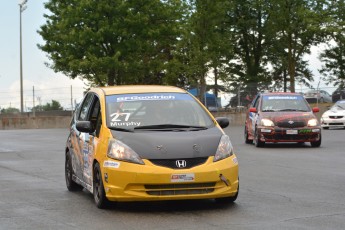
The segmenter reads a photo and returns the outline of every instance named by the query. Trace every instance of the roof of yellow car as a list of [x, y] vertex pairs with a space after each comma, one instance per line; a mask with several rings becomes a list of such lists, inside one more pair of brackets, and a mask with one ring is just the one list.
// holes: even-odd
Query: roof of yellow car
[[172, 92], [181, 93], [185, 93], [186, 91], [180, 88], [172, 86], [151, 85], [119, 85], [121, 86], [116, 86], [102, 87], [98, 88], [103, 91], [105, 95], [120, 94], [143, 93]]

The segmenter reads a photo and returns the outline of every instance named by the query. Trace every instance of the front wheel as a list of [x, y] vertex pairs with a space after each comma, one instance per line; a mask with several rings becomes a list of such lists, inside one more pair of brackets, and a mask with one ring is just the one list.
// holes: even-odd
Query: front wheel
[[253, 140], [251, 140], [247, 137], [249, 136], [248, 133], [248, 129], [246, 124], [245, 127], [244, 134], [245, 142], [246, 144], [250, 144], [253, 143]]
[[314, 147], [320, 147], [321, 143], [321, 133], [320, 135], [320, 139], [318, 141], [310, 142], [311, 146]]
[[259, 134], [257, 128], [255, 128], [254, 141], [254, 145], [257, 147], [263, 147], [265, 143], [266, 142], [262, 142], [260, 139]]
[[71, 161], [70, 153], [68, 152], [66, 153], [65, 164], [65, 177], [67, 189], [70, 191], [79, 191], [83, 189], [83, 187], [75, 182], [72, 178], [73, 178], [72, 159]]
[[96, 205], [98, 208], [103, 209], [108, 207], [110, 203], [106, 197], [105, 195], [104, 184], [103, 186], [102, 176], [99, 164], [100, 163], [96, 162], [93, 168], [93, 194]]

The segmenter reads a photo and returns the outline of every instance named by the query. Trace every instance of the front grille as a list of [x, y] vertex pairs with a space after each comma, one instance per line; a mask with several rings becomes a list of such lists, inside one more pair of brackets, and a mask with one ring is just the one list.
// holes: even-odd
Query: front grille
[[215, 183], [195, 183], [191, 184], [173, 184], [151, 185], [145, 185], [146, 193], [149, 195], [161, 196], [176, 195], [186, 195], [201, 194], [205, 194], [213, 192], [215, 188]]
[[334, 125], [335, 126], [344, 125], [344, 123], [329, 123], [330, 126]]
[[271, 140], [280, 141], [278, 140], [285, 141], [308, 141], [312, 139], [316, 139], [318, 136], [318, 134], [302, 135], [292, 135], [284, 134], [276, 133], [278, 134], [270, 135], [264, 135], [265, 139], [267, 140]]
[[334, 119], [340, 119], [344, 117], [342, 116], [329, 116], [329, 118]]
[[[174, 169], [187, 169], [200, 165], [204, 164], [207, 160], [209, 158], [205, 157], [201, 157], [199, 158], [195, 158], [177, 159], [150, 159], [151, 162], [155, 165], [169, 168]], [[178, 160], [185, 160], [186, 162], [186, 167], [181, 168], [177, 167], [176, 161]]]
[[288, 121], [288, 120], [285, 121], [277, 122], [277, 126], [279, 127], [288, 128], [295, 128], [307, 126], [306, 125], [304, 121], [293, 121], [293, 123]]

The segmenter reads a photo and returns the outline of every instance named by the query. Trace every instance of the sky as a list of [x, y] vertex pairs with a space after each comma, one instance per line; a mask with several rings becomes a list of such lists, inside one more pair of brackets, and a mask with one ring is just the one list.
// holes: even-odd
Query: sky
[[[22, 51], [23, 79], [24, 111], [28, 111], [34, 105], [51, 103], [51, 100], [57, 100], [66, 109], [71, 109], [71, 100], [73, 102], [81, 98], [86, 88], [85, 83], [79, 79], [70, 79], [61, 73], [56, 73], [44, 64], [50, 61], [45, 53], [38, 48], [36, 44], [44, 44], [43, 40], [37, 32], [46, 21], [43, 15], [48, 12], [44, 7], [44, 3], [49, 0], [28, 0], [26, 10], [22, 12]], [[20, 21], [19, 4], [24, 0], [0, 0], [0, 26], [1, 30], [0, 43], [0, 108], [14, 107], [20, 109]], [[313, 84], [316, 87], [319, 81], [319, 74], [317, 69], [321, 67], [321, 63], [317, 58], [320, 48], [314, 47], [311, 54], [306, 57], [310, 64], [310, 67], [316, 77]], [[306, 91], [306, 86], [296, 85], [296, 91]], [[334, 89], [327, 86], [321, 81], [319, 87], [325, 87], [331, 93]]]
[[[50, 61], [45, 53], [38, 48], [36, 44], [44, 44], [43, 40], [37, 32], [46, 21], [43, 15], [48, 12], [44, 7], [44, 3], [48, 0], [28, 0], [27, 7], [22, 13], [22, 53], [23, 75], [23, 97], [24, 111], [32, 108], [35, 97], [35, 105], [42, 104], [51, 103], [51, 100], [56, 100], [67, 109], [71, 109], [71, 97], [73, 102], [81, 98], [86, 87], [83, 81], [79, 79], [72, 80], [61, 73], [56, 73], [44, 64]], [[0, 108], [14, 107], [20, 109], [20, 15], [19, 4], [23, 0], [0, 0], [0, 26], [1, 30], [0, 43]]]

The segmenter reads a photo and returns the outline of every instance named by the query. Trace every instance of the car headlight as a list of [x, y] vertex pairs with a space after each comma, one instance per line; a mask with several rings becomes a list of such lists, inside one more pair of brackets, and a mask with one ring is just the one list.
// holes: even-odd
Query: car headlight
[[110, 158], [118, 160], [130, 162], [138, 164], [144, 164], [144, 163], [137, 153], [128, 146], [120, 141], [112, 138], [109, 141], [107, 155]]
[[273, 121], [272, 121], [268, 119], [261, 119], [261, 124], [262, 126], [273, 127], [274, 125]]
[[317, 119], [313, 118], [315, 119], [310, 119], [308, 122], [308, 126], [317, 126], [318, 122]]
[[233, 147], [230, 140], [229, 136], [225, 135], [223, 135], [220, 140], [216, 153], [214, 157], [214, 162], [224, 159], [232, 155], [233, 155]]

